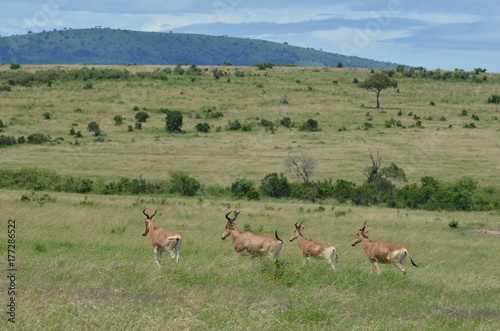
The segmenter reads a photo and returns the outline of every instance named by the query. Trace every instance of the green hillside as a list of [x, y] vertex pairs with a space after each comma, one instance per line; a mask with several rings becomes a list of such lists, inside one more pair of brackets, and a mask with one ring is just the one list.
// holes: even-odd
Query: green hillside
[[245, 66], [263, 62], [290, 64], [303, 67], [336, 67], [339, 63], [348, 68], [394, 68], [397, 64], [338, 54], [262, 40], [193, 34], [142, 32], [104, 28], [93, 28], [91, 29], [73, 29], [26, 34], [0, 38], [0, 63], [39, 64], [138, 64], [171, 65], [185, 62], [198, 65], [216, 65], [228, 62], [234, 65]]

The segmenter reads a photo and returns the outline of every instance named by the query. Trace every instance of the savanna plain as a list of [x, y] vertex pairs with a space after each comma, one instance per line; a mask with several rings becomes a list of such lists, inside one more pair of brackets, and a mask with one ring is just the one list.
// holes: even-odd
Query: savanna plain
[[[183, 171], [202, 183], [202, 188], [193, 198], [177, 195], [102, 195], [2, 188], [0, 194], [2, 270], [1, 285], [2, 329], [23, 330], [479, 330], [498, 330], [500, 323], [500, 210], [474, 211], [419, 210], [357, 205], [332, 199], [309, 201], [263, 197], [259, 200], [238, 199], [220, 192], [242, 177], [258, 183], [269, 173], [285, 173], [284, 159], [302, 154], [318, 162], [312, 180], [343, 179], [362, 184], [366, 179], [362, 170], [371, 164], [370, 155], [380, 154], [385, 165], [393, 163], [404, 169], [409, 183], [417, 183], [427, 175], [447, 183], [468, 176], [482, 186], [500, 187], [500, 105], [486, 102], [490, 96], [500, 94], [500, 75], [487, 73], [485, 81], [424, 79], [395, 75], [399, 87], [381, 91], [381, 109], [375, 108], [375, 95], [352, 82], [370, 77], [370, 69], [312, 68], [277, 67], [266, 69], [230, 67], [202, 67], [200, 76], [172, 75], [165, 80], [133, 78], [80, 81], [72, 80], [12, 87], [11, 91], [0, 91], [0, 118], [5, 125], [0, 134], [18, 137], [42, 132], [53, 140], [43, 144], [20, 144], [0, 148], [0, 170], [47, 169], [58, 174], [104, 182], [138, 178], [150, 181], [168, 180], [171, 171]], [[265, 259], [251, 265], [248, 258], [237, 256], [229, 239], [221, 240], [226, 212], [239, 211], [238, 228], [267, 236], [277, 232], [283, 241], [282, 258], [278, 263]], [[392, 265], [381, 265], [382, 275], [371, 274], [371, 266], [361, 246], [351, 247], [353, 237], [366, 220], [370, 239], [400, 244], [408, 249], [418, 268], [408, 263], [405, 277]], [[143, 237], [144, 209], [155, 214], [156, 226], [181, 233], [183, 244], [178, 266], [165, 253], [161, 269], [156, 266], [149, 237]], [[334, 273], [324, 261], [314, 261], [304, 266], [297, 243], [288, 241], [296, 222], [303, 222], [305, 237], [335, 245], [339, 256]], [[8, 247], [7, 220], [16, 219], [16, 322], [8, 322]], [[181, 111], [183, 117], [182, 133], [168, 133], [161, 108]], [[166, 67], [126, 66], [104, 67], [94, 66], [94, 70], [110, 68], [133, 72], [160, 71]], [[34, 72], [57, 68], [65, 70], [82, 68], [74, 66], [22, 66], [19, 70]], [[135, 126], [137, 109], [144, 109], [150, 116], [140, 129]], [[311, 118], [318, 122], [319, 131], [300, 131], [299, 126]], [[88, 122], [98, 122], [103, 135], [97, 137], [87, 130]], [[251, 130], [227, 130], [228, 122], [238, 121]], [[194, 129], [199, 122], [207, 122], [212, 128], [207, 134]], [[222, 117], [206, 119], [207, 110], [223, 113]], [[279, 124], [286, 116], [295, 124], [288, 128]], [[275, 123], [272, 129], [262, 126], [262, 119]], [[69, 133], [72, 128], [83, 133], [79, 139]], [[385, 125], [393, 119], [401, 122], [399, 126]], [[214, 68], [225, 73], [216, 80]], [[124, 119], [121, 125], [114, 120], [118, 114]], [[11, 70], [6, 64], [0, 70]]]

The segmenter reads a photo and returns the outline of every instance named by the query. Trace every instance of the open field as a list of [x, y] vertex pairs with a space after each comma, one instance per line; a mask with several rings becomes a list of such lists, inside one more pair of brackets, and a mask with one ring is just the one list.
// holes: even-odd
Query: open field
[[[475, 229], [500, 230], [498, 213], [440, 213], [345, 206], [325, 206], [324, 210], [316, 205], [299, 203], [202, 201], [194, 199], [171, 199], [87, 196], [64, 194], [49, 194], [56, 201], [43, 204], [20, 202], [18, 197], [24, 192], [2, 191], [0, 203], [3, 218], [15, 217], [17, 228], [17, 330], [104, 329], [156, 330], [165, 328], [183, 330], [350, 330], [497, 330], [500, 321], [498, 252], [500, 248], [499, 235], [471, 231]], [[277, 230], [284, 243], [282, 252], [283, 264], [277, 274], [275, 264], [264, 260], [251, 267], [248, 258], [237, 258], [229, 238], [223, 242], [220, 238], [225, 223], [224, 214], [231, 209], [241, 210], [238, 225], [268, 235]], [[419, 267], [409, 265], [406, 278], [393, 266], [381, 265], [382, 274], [378, 277], [370, 273], [371, 267], [361, 247], [350, 247], [351, 240], [365, 219], [372, 228], [370, 238], [401, 243], [407, 248]], [[162, 269], [156, 267], [149, 238], [143, 237], [142, 208], [160, 209], [155, 218], [158, 226], [179, 231], [185, 240], [178, 267], [164, 255]], [[340, 256], [334, 273], [323, 261], [314, 261], [304, 268], [297, 243], [286, 240], [293, 233], [293, 222], [303, 221], [306, 236], [335, 245]], [[458, 229], [448, 228], [448, 222], [454, 219], [461, 223]], [[2, 236], [1, 248], [4, 252], [6, 239]], [[2, 284], [2, 299], [6, 292]]]
[[[269, 73], [253, 68], [239, 68], [246, 76], [214, 79], [209, 69], [192, 83], [189, 77], [175, 76], [168, 80], [93, 81], [93, 90], [84, 90], [85, 81], [54, 82], [51, 87], [14, 87], [12, 92], [0, 94], [1, 120], [8, 125], [2, 134], [18, 136], [41, 132], [65, 139], [61, 144], [49, 147], [19, 146], [11, 152], [2, 151], [2, 167], [8, 169], [42, 165], [61, 174], [104, 179], [134, 178], [157, 179], [167, 178], [169, 170], [184, 170], [203, 183], [226, 185], [241, 177], [259, 180], [270, 172], [284, 172], [283, 161], [288, 156], [303, 153], [318, 160], [318, 167], [315, 179], [342, 178], [359, 183], [364, 180], [360, 169], [370, 163], [369, 152], [380, 151], [385, 164], [395, 163], [406, 171], [409, 182], [417, 182], [425, 175], [447, 181], [469, 175], [483, 184], [500, 185], [499, 167], [500, 127], [498, 105], [487, 104], [487, 99], [500, 90], [500, 76], [491, 74], [487, 83], [398, 78], [399, 93], [391, 88], [381, 93], [382, 110], [375, 109], [375, 95], [352, 84], [354, 78], [362, 80], [369, 75], [369, 70], [274, 68]], [[165, 131], [165, 114], [149, 112], [151, 117], [141, 130], [127, 131], [128, 125], [135, 125], [133, 106], [151, 109], [165, 108], [183, 111], [185, 135], [171, 135]], [[299, 124], [311, 118], [318, 122], [321, 132], [307, 132], [280, 127], [279, 122], [284, 116]], [[98, 143], [86, 129], [90, 121], [96, 121], [106, 136], [104, 143]], [[237, 120], [254, 126], [252, 132], [226, 131], [227, 122]], [[209, 108], [223, 113], [224, 117], [214, 120], [195, 118]], [[278, 123], [274, 134], [265, 131], [259, 124], [262, 118]], [[196, 133], [194, 127], [199, 122], [208, 122], [213, 128], [209, 134]], [[384, 123], [392, 118], [401, 121], [406, 128], [395, 127], [385, 128]], [[72, 127], [84, 135], [77, 146], [69, 132]], [[115, 125], [113, 119], [117, 114], [125, 117], [124, 125]], [[409, 114], [420, 116], [422, 128], [414, 127], [416, 121]], [[126, 70], [154, 70], [154, 68], [128, 66]], [[45, 120], [42, 115], [45, 111], [52, 114], [52, 120]], [[367, 122], [375, 126], [368, 130], [359, 129]], [[462, 128], [474, 121], [477, 129]], [[472, 113], [479, 115], [480, 121], [471, 120]], [[468, 116], [461, 116], [462, 110], [467, 110]], [[280, 102], [286, 96], [288, 104]], [[234, 72], [236, 68], [222, 68]], [[368, 122], [367, 112], [373, 119]], [[346, 131], [338, 132], [344, 126]]]
[[[425, 211], [353, 206], [332, 201], [308, 202], [266, 199], [251, 201], [199, 195], [193, 198], [154, 196], [107, 196], [46, 192], [31, 192], [2, 189], [0, 193], [0, 216], [4, 225], [0, 239], [4, 272], [0, 280], [1, 302], [4, 312], [9, 301], [7, 271], [8, 219], [16, 219], [16, 325], [7, 322], [7, 314], [2, 314], [1, 326], [16, 330], [155, 330], [162, 329], [193, 330], [498, 330], [500, 323], [500, 211], [474, 212]], [[483, 185], [500, 186], [500, 107], [486, 102], [487, 98], [500, 92], [500, 75], [488, 75], [488, 82], [442, 81], [396, 77], [399, 90], [386, 90], [381, 93], [382, 109], [375, 109], [375, 95], [352, 84], [354, 79], [366, 79], [370, 70], [282, 68], [263, 71], [252, 68], [220, 67], [231, 74], [216, 81], [209, 68], [199, 77], [173, 76], [165, 81], [145, 79], [91, 81], [93, 89], [85, 90], [86, 81], [54, 81], [51, 86], [13, 87], [11, 92], [0, 92], [0, 119], [7, 125], [0, 134], [18, 136], [45, 132], [60, 142], [40, 145], [25, 144], [0, 148], [0, 169], [17, 170], [27, 166], [52, 170], [62, 175], [109, 181], [122, 178], [167, 179], [170, 171], [184, 171], [206, 185], [228, 186], [240, 177], [258, 181], [271, 172], [284, 172], [285, 157], [303, 153], [316, 159], [319, 165], [313, 179], [345, 179], [361, 184], [365, 179], [360, 169], [370, 164], [369, 153], [379, 151], [385, 164], [395, 163], [406, 171], [410, 184], [426, 175], [446, 182], [469, 176]], [[238, 227], [270, 236], [276, 229], [283, 240], [282, 262], [277, 265], [264, 259], [251, 268], [248, 258], [237, 258], [230, 239], [220, 240], [226, 212], [239, 209]], [[382, 276], [371, 275], [370, 265], [361, 246], [351, 247], [351, 241], [365, 220], [372, 229], [369, 238], [405, 245], [419, 267], [408, 264], [405, 278], [394, 266], [381, 265]], [[164, 254], [162, 269], [156, 267], [149, 238], [143, 237], [143, 209], [158, 209], [157, 226], [178, 231], [185, 238], [178, 267]], [[335, 273], [321, 260], [304, 267], [296, 242], [288, 243], [295, 222], [303, 222], [306, 237], [335, 245], [339, 255]], [[311, 118], [319, 122], [320, 132], [306, 132], [279, 126], [274, 134], [259, 125], [262, 118], [278, 123], [284, 116], [299, 124]], [[153, 110], [161, 108], [183, 111], [184, 134], [168, 134], [165, 129], [165, 114]], [[140, 130], [127, 131], [127, 126], [135, 124], [133, 107], [147, 108], [151, 117]], [[227, 122], [236, 120], [253, 126], [253, 131], [226, 131]], [[105, 135], [100, 142], [86, 130], [89, 121], [97, 121]], [[224, 117], [212, 120], [198, 118], [206, 108], [224, 113]], [[213, 128], [210, 133], [196, 133], [194, 126], [207, 121]], [[399, 119], [404, 127], [384, 127], [385, 120]], [[133, 72], [157, 70], [153, 67], [119, 67]], [[82, 132], [83, 139], [68, 135], [72, 127]], [[117, 115], [125, 116], [125, 124], [116, 125], [113, 119]], [[40, 70], [48, 67], [25, 67], [21, 70]], [[421, 119], [421, 127], [415, 127], [415, 114]], [[373, 123], [373, 128], [362, 130], [365, 122]], [[458, 221], [458, 228], [448, 227], [451, 221]], [[43, 112], [50, 112], [51, 120], [44, 119]], [[236, 77], [235, 71], [244, 71], [244, 77]], [[477, 128], [463, 128], [472, 121]], [[476, 113], [480, 121], [470, 119]]]

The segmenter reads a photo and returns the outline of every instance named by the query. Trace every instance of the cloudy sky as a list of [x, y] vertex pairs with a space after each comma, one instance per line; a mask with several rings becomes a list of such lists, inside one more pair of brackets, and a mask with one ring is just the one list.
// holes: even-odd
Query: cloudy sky
[[500, 2], [496, 0], [338, 0], [301, 1], [297, 0], [139, 0], [2, 0], [2, 9], [0, 13], [0, 36], [67, 28], [87, 28], [96, 26], [143, 31], [191, 33], [262, 39], [331, 52], [414, 66], [422, 66], [428, 69], [463, 69], [469, 71], [475, 68], [486, 68], [488, 72], [500, 72]]

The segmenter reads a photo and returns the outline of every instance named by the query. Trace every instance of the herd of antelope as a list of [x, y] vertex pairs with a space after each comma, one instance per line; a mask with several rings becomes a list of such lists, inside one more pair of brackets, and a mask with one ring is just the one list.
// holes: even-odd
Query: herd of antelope
[[[274, 236], [266, 236], [256, 235], [250, 232], [241, 232], [234, 223], [240, 212], [235, 212], [233, 217], [228, 216], [232, 213], [230, 212], [225, 215], [227, 221], [221, 239], [223, 240], [230, 236], [232, 240], [235, 251], [242, 256], [250, 256], [250, 260], [253, 266], [256, 257], [266, 256], [274, 260], [279, 260], [283, 243], [276, 230]], [[378, 264], [392, 264], [396, 267], [405, 275], [406, 271], [404, 264], [408, 256], [413, 266], [417, 267], [406, 249], [400, 245], [371, 240], [366, 235], [370, 229], [366, 229], [366, 220], [363, 227], [358, 230], [350, 246], [362, 243], [364, 251], [372, 265], [372, 271], [380, 276], [380, 269]], [[157, 210], [149, 216], [144, 208], [143, 213], [146, 217], [145, 222], [145, 230], [142, 236], [150, 235], [156, 262], [159, 268], [161, 264], [161, 256], [165, 250], [173, 259], [178, 265], [182, 241], [182, 237], [177, 232], [169, 231], [156, 227], [153, 218], [156, 214]], [[311, 259], [324, 259], [334, 271], [335, 269], [332, 259], [337, 258], [335, 246], [324, 243], [320, 243], [304, 237], [303, 232], [304, 228], [301, 223], [295, 223], [294, 230], [289, 240], [291, 242], [297, 239], [298, 245], [304, 258], [304, 265]]]

